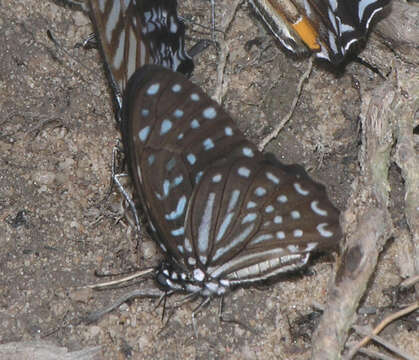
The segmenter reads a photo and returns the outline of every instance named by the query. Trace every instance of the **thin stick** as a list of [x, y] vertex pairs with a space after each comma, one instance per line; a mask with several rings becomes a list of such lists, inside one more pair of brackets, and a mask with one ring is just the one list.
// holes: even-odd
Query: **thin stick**
[[399, 285], [401, 288], [405, 288], [405, 289], [410, 287], [414, 285], [418, 282], [419, 282], [419, 275], [415, 275], [405, 280]]
[[[399, 348], [392, 344], [387, 340], [377, 335], [371, 335], [371, 339], [375, 342], [381, 345], [400, 357], [401, 358], [408, 360], [414, 360], [412, 356], [399, 349]], [[372, 329], [368, 326], [353, 326], [352, 328], [361, 336], [366, 336], [371, 334], [372, 333]], [[357, 351], [362, 353], [365, 348], [362, 348]], [[349, 344], [348, 347], [350, 347]]]
[[297, 103], [301, 95], [304, 82], [308, 79], [312, 71], [313, 63], [314, 58], [312, 56], [309, 60], [307, 69], [301, 77], [298, 84], [296, 96], [294, 98], [289, 111], [282, 119], [279, 123], [269, 135], [262, 139], [258, 146], [259, 151], [263, 151], [268, 143], [275, 138], [276, 138], [282, 129], [291, 118], [296, 108]]
[[225, 35], [232, 23], [234, 19], [236, 13], [242, 1], [243, 0], [237, 0], [232, 6], [232, 12], [231, 10], [228, 17], [227, 17], [222, 25], [222, 30], [224, 37], [219, 43], [221, 48], [217, 67], [217, 81], [216, 90], [213, 96], [214, 100], [221, 104], [225, 93], [224, 74], [227, 62], [228, 57], [230, 52], [229, 49], [229, 45], [230, 41], [225, 41]]
[[148, 274], [152, 273], [155, 269], [156, 268], [150, 268], [143, 270], [139, 271], [127, 276], [120, 279], [102, 283], [98, 284], [87, 285], [81, 288], [99, 289], [102, 289], [111, 286], [120, 284]]
[[210, 0], [211, 2], [211, 33], [212, 41], [215, 42], [215, 4], [214, 0]]
[[379, 336], [375, 335], [374, 335], [370, 337], [372, 338], [372, 340], [381, 345], [385, 347], [392, 352], [397, 355], [407, 360], [415, 360], [411, 355], [406, 353], [387, 341], [383, 338]]
[[360, 352], [368, 356], [373, 359], [384, 360], [398, 360], [391, 356], [386, 355], [373, 350], [367, 349], [360, 349]]
[[342, 225], [346, 236], [334, 279], [330, 286], [328, 302], [319, 324], [313, 336], [312, 360], [335, 359], [341, 359], [343, 350], [350, 330], [356, 318], [356, 310], [368, 286], [369, 281], [376, 268], [379, 256], [387, 241], [393, 235], [393, 226], [389, 209], [389, 188], [388, 172], [393, 144], [393, 123], [394, 119], [391, 110], [396, 95], [393, 83], [387, 82], [372, 91], [364, 92], [361, 110], [362, 132], [362, 144], [359, 154], [361, 175], [354, 183], [352, 193], [348, 201], [348, 207], [342, 215]]
[[357, 353], [360, 348], [364, 346], [372, 339], [374, 335], [376, 335], [382, 331], [386, 326], [395, 320], [409, 313], [414, 311], [419, 308], [419, 300], [411, 305], [395, 313], [390, 315], [381, 321], [374, 329], [371, 334], [366, 336], [356, 345], [350, 350], [348, 354], [345, 358], [345, 360], [350, 360]]

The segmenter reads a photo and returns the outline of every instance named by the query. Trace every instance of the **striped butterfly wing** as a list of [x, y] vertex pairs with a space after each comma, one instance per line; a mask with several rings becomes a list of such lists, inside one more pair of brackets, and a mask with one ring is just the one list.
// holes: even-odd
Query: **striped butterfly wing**
[[117, 94], [122, 94], [131, 75], [140, 67], [146, 64], [159, 64], [175, 71], [180, 71], [186, 74], [192, 73], [193, 63], [184, 47], [184, 37], [185, 31], [184, 24], [177, 18], [177, 0], [89, 0], [90, 13], [96, 28], [105, 61], [112, 84]]
[[374, 17], [384, 9], [389, 4], [390, 0], [339, 0], [335, 1], [329, 0], [308, 0], [306, 7], [306, 14], [313, 14], [310, 18], [317, 26], [321, 50], [316, 56], [335, 63], [340, 63], [348, 51], [356, 44], [360, 41], [365, 40], [370, 26]]
[[325, 187], [313, 181], [300, 166], [285, 166], [277, 161], [248, 158], [242, 158], [217, 164], [207, 169], [199, 184], [194, 189], [187, 211], [185, 239], [179, 250], [191, 271], [197, 268], [202, 269], [212, 278], [228, 280], [231, 285], [262, 280], [280, 273], [291, 271], [306, 264], [310, 255], [314, 251], [335, 250], [340, 237], [339, 212], [328, 199]]
[[[316, 51], [320, 48], [317, 42], [317, 33], [306, 16], [301, 14], [303, 8], [300, 3], [296, 3], [290, 0], [249, 0], [250, 5], [268, 28], [286, 50], [298, 56], [306, 55], [311, 51]], [[302, 24], [304, 28], [304, 33], [298, 29]]]
[[128, 165], [140, 202], [148, 217], [153, 236], [163, 250], [179, 261], [183, 262], [179, 249], [184, 240], [186, 211], [194, 188], [205, 172], [207, 167], [216, 162], [228, 159], [253, 158], [263, 158], [254, 145], [245, 139], [228, 114], [216, 103], [209, 98], [200, 88], [189, 81], [182, 74], [173, 72], [159, 66], [149, 65], [136, 71], [129, 82], [124, 95], [124, 104], [122, 126], [123, 141], [128, 160]]
[[317, 57], [337, 65], [343, 61], [348, 51], [358, 42], [365, 39], [372, 21], [391, 0], [265, 0], [249, 0], [249, 2], [267, 26], [284, 47], [289, 51], [297, 55], [302, 55], [313, 51]]

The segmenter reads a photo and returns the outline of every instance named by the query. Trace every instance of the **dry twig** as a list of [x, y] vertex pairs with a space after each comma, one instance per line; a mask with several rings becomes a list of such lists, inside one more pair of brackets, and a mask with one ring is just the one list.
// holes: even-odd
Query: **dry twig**
[[400, 285], [401, 288], [405, 288], [405, 289], [410, 287], [414, 285], [419, 282], [419, 275], [417, 275], [412, 277], [411, 277], [403, 281]]
[[392, 235], [393, 228], [390, 214], [388, 210], [389, 194], [388, 172], [390, 161], [390, 154], [393, 144], [393, 130], [391, 109], [395, 96], [394, 85], [388, 82], [371, 93], [365, 93], [363, 97], [362, 114], [362, 145], [359, 156], [361, 168], [361, 177], [354, 182], [354, 190], [349, 201], [348, 209], [343, 216], [343, 226], [346, 237], [341, 259], [333, 285], [329, 293], [329, 302], [314, 337], [312, 360], [339, 359], [345, 344], [348, 332], [355, 320], [357, 307], [367, 287], [368, 282], [375, 269], [379, 255], [388, 238]]
[[43, 341], [33, 341], [29, 342], [11, 342], [0, 345], [0, 358], [3, 359], [15, 360], [32, 359], [55, 360], [98, 360], [103, 359], [103, 350], [102, 346], [91, 347], [82, 349], [77, 351], [69, 351], [66, 347], [61, 347], [51, 343]]
[[231, 5], [231, 10], [221, 26], [222, 34], [224, 34], [223, 39], [219, 40], [220, 50], [217, 68], [217, 83], [215, 92], [213, 96], [214, 100], [220, 104], [221, 104], [225, 93], [226, 85], [224, 82], [224, 74], [227, 63], [227, 59], [230, 51], [229, 49], [230, 41], [225, 40], [225, 34], [230, 27], [235, 17], [237, 11], [239, 7], [243, 0], [237, 0]]
[[[409, 229], [411, 242], [413, 251], [410, 255], [414, 259], [415, 275], [419, 275], [419, 218], [418, 214], [419, 194], [419, 159], [416, 148], [417, 144], [414, 138], [414, 128], [418, 126], [419, 98], [419, 75], [413, 76], [414, 71], [403, 74], [398, 74], [398, 85], [402, 96], [399, 96], [399, 100], [393, 109], [394, 115], [397, 120], [395, 133], [397, 138], [396, 152], [393, 158], [397, 165], [401, 170], [401, 174], [404, 180], [405, 193], [404, 206], [404, 211]], [[416, 282], [416, 294], [419, 295], [419, 284]]]
[[122, 284], [137, 278], [142, 277], [151, 273], [156, 270], [153, 268], [146, 268], [148, 269], [141, 270], [129, 275], [119, 279], [106, 282], [98, 284], [87, 285], [81, 288], [88, 288], [97, 290], [100, 289], [108, 288], [112, 286]]
[[386, 360], [400, 360], [395, 358], [378, 352], [373, 350], [361, 348], [359, 352], [370, 357], [371, 359]]
[[296, 91], [296, 94], [294, 98], [289, 111], [276, 126], [273, 131], [262, 139], [258, 146], [259, 151], [263, 151], [269, 142], [276, 138], [282, 129], [287, 123], [291, 118], [295, 110], [298, 101], [301, 95], [303, 86], [305, 82], [309, 77], [311, 73], [313, 65], [314, 58], [312, 56], [308, 61], [308, 65], [307, 69], [300, 78]]
[[[419, 300], [411, 305], [395, 313], [388, 316], [379, 323], [370, 334], [366, 335], [361, 341], [352, 348], [344, 359], [348, 360], [352, 359], [355, 354], [364, 346], [371, 340], [379, 343], [395, 353], [400, 356], [408, 360], [415, 360], [409, 355], [404, 353], [383, 339], [377, 336], [387, 325], [403, 316], [408, 314], [414, 311], [419, 308]], [[357, 332], [362, 333], [361, 328], [355, 326], [353, 327]]]

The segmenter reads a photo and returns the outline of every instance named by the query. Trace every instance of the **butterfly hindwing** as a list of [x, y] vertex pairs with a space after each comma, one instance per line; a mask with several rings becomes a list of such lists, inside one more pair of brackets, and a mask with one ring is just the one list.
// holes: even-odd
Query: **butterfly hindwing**
[[201, 181], [193, 192], [189, 206], [186, 222], [185, 249], [192, 249], [191, 253], [186, 253], [184, 258], [193, 257], [208, 269], [210, 276], [232, 279], [239, 276], [242, 281], [254, 281], [272, 274], [288, 271], [292, 268], [304, 265], [307, 261], [310, 253], [314, 251], [335, 249], [340, 235], [338, 212], [329, 201], [324, 187], [310, 179], [303, 169], [295, 166], [286, 166], [268, 161], [244, 158], [212, 167], [206, 171]]

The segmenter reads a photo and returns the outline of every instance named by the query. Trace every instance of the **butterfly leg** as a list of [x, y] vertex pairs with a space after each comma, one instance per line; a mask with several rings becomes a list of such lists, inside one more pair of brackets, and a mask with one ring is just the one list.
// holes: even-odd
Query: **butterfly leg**
[[356, 56], [354, 59], [354, 61], [364, 66], [374, 73], [381, 77], [381, 79], [386, 80], [386, 77], [380, 72], [378, 68], [369, 63], [365, 60], [360, 57], [361, 56]]
[[66, 5], [75, 9], [84, 11], [88, 11], [88, 8], [87, 1], [79, 0], [56, 0], [55, 2], [58, 4], [62, 3], [60, 4]]
[[[122, 97], [121, 90], [118, 84], [112, 75], [112, 70], [107, 71], [107, 77], [110, 83], [111, 88], [113, 92], [114, 100], [116, 104], [116, 119], [118, 124], [122, 123], [121, 122], [122, 101]], [[91, 49], [99, 49], [100, 45], [99, 46], [100, 41], [98, 37], [95, 33], [91, 33], [91, 34], [81, 42], [77, 43], [74, 47], [81, 47], [86, 50]], [[108, 66], [105, 64], [106, 68]]]
[[[111, 87], [113, 91], [114, 99], [116, 106], [116, 117], [117, 125], [121, 123], [122, 99], [122, 95], [119, 86], [113, 77], [111, 72], [109, 71], [107, 75]], [[76, 48], [81, 47], [86, 50], [91, 49], [99, 49], [99, 40], [95, 33], [91, 33], [88, 37], [83, 40], [75, 45]]]
[[[166, 314], [166, 305], [168, 296], [169, 296], [174, 293], [171, 291], [165, 291], [162, 295], [158, 300], [157, 304], [155, 305], [154, 310], [156, 310], [161, 304], [162, 306], [162, 313], [161, 319], [162, 323]], [[170, 315], [169, 316], [170, 318]]]
[[138, 213], [134, 202], [131, 195], [129, 193], [125, 188], [121, 181], [121, 178], [129, 177], [128, 173], [117, 173], [116, 168], [117, 159], [117, 155], [122, 151], [117, 145], [113, 148], [112, 155], [112, 179], [115, 184], [120, 192], [124, 197], [128, 204], [134, 217], [135, 226], [139, 234], [141, 229]]
[[75, 47], [81, 47], [84, 49], [97, 49], [98, 47], [98, 40], [95, 33], [90, 33], [86, 38], [79, 43], [76, 44]]
[[196, 320], [196, 314], [198, 314], [202, 309], [205, 306], [211, 301], [211, 297], [207, 297], [196, 307], [192, 313], [192, 321], [193, 329], [195, 334], [195, 338], [198, 339], [198, 334]]
[[214, 44], [214, 42], [213, 40], [205, 39], [200, 39], [202, 40], [198, 40], [188, 51], [189, 56], [190, 56], [193, 58], [199, 54], [205, 51], [210, 45]]
[[222, 296], [220, 297], [218, 313], [218, 318], [219, 322], [225, 321], [224, 320], [223, 316], [224, 304], [224, 296]]
[[258, 333], [252, 329], [241, 321], [231, 318], [226, 318], [224, 315], [224, 296], [221, 296], [220, 298], [218, 314], [218, 318], [220, 323], [222, 322], [225, 323], [237, 325], [250, 332], [256, 335]]

